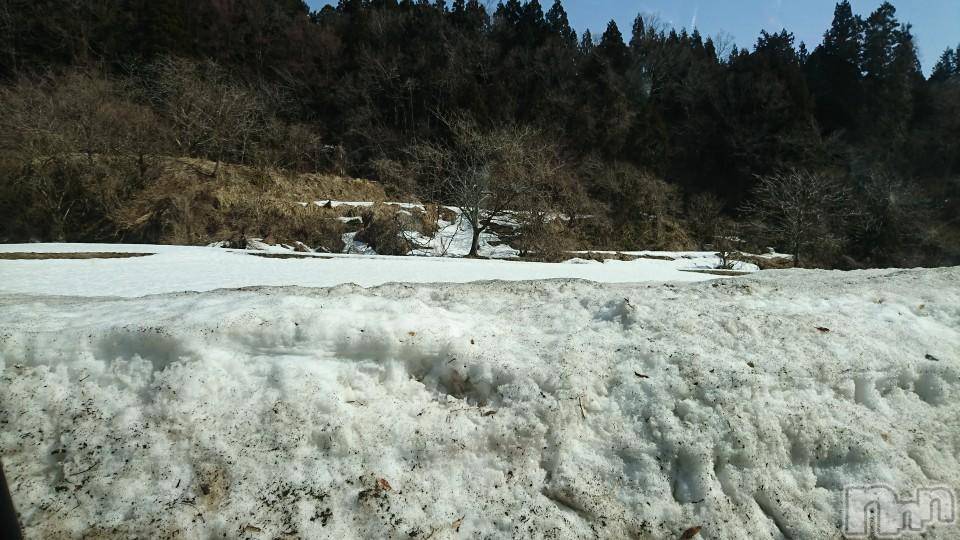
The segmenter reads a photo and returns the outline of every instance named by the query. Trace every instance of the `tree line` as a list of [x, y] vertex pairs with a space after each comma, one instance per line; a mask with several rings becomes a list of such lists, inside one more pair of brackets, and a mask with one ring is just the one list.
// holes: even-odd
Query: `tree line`
[[[138, 134], [120, 141], [143, 140], [140, 161], [161, 153], [302, 170], [323, 170], [380, 180], [397, 192], [450, 200], [451, 174], [440, 180], [425, 165], [426, 149], [463, 149], [463, 141], [486, 141], [484, 148], [503, 148], [502, 163], [523, 163], [521, 142], [533, 153], [549, 148], [550, 166], [525, 175], [550, 183], [535, 199], [572, 215], [602, 216], [602, 247], [665, 247], [687, 239], [705, 245], [740, 237], [809, 253], [812, 261], [833, 266], [960, 263], [960, 61], [958, 49], [944, 50], [929, 79], [922, 74], [912, 27], [897, 18], [895, 6], [886, 2], [870, 14], [855, 14], [848, 0], [838, 3], [820, 44], [799, 44], [788, 30], [761, 33], [752, 49], [738, 49], [729, 38], [669, 27], [651, 16], [638, 15], [627, 35], [612, 20], [600, 36], [575, 33], [559, 0], [546, 9], [537, 0], [500, 2], [491, 13], [479, 1], [346, 0], [313, 12], [300, 0], [97, 0], [80, 2], [0, 0], [0, 68], [6, 108], [24, 111], [1, 141], [7, 178], [22, 177], [25, 147], [38, 155], [25, 126], [39, 121], [27, 100], [69, 95], [78, 78], [102, 89], [121, 105], [103, 115], [135, 114], [136, 120], [112, 122], [112, 130]], [[818, 220], [805, 219], [801, 232], [783, 227], [786, 212], [773, 209], [773, 201], [806, 199], [782, 194], [816, 184]], [[58, 130], [92, 134], [75, 115], [60, 114]], [[134, 160], [131, 178], [144, 178]]]

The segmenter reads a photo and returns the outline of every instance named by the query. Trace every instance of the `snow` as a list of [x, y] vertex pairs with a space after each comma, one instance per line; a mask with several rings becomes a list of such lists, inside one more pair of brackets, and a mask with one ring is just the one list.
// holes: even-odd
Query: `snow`
[[[371, 201], [350, 201], [328, 200], [318, 200], [313, 202], [314, 205], [322, 207], [338, 207], [342, 206], [355, 207], [371, 207], [378, 203]], [[406, 209], [424, 209], [424, 205], [420, 203], [398, 202], [386, 201], [379, 204], [397, 206]], [[300, 202], [300, 204], [305, 206], [308, 203]]]
[[342, 240], [344, 245], [343, 253], [348, 254], [371, 255], [377, 255], [376, 251], [368, 244], [354, 239], [358, 232], [343, 233]]
[[[453, 222], [439, 219], [437, 232], [433, 236], [429, 237], [414, 231], [406, 231], [405, 235], [414, 245], [423, 246], [411, 251], [408, 255], [425, 256], [444, 256], [463, 257], [469, 254], [472, 241], [473, 228], [467, 219], [458, 219]], [[516, 258], [520, 251], [500, 242], [500, 238], [493, 232], [489, 230], [481, 232], [479, 239], [478, 254], [482, 257], [501, 259]]]
[[[415, 258], [265, 259], [221, 249], [155, 247], [156, 255], [134, 259], [0, 262], [0, 450], [27, 537], [277, 538], [508, 538], [676, 538], [695, 525], [703, 538], [839, 538], [843, 485], [885, 482], [904, 489], [926, 484], [960, 486], [960, 269], [842, 272], [791, 270], [697, 283], [596, 283], [572, 280], [341, 286], [330, 288], [270, 287], [191, 293], [171, 291], [257, 284], [335, 284], [349, 272], [368, 285], [384, 281], [484, 278], [510, 273], [597, 272], [606, 277], [706, 277], [675, 270], [690, 259], [547, 265], [503, 261]], [[137, 298], [55, 297], [48, 294], [132, 296], [138, 291], [170, 293]], [[83, 246], [101, 251], [144, 251], [147, 246]], [[956, 538], [956, 529], [937, 528], [929, 538]], [[44, 246], [33, 248], [61, 252], [80, 246]]]
[[[223, 288], [295, 285], [323, 288], [351, 282], [366, 287], [393, 282], [418, 283], [573, 278], [602, 282], [691, 281], [717, 279], [714, 275], [686, 272], [682, 270], [717, 262], [711, 258], [664, 260], [609, 261], [587, 265], [540, 263], [505, 260], [491, 260], [438, 257], [398, 257], [355, 254], [299, 254], [304, 258], [280, 259], [257, 257], [250, 251], [206, 247], [106, 244], [10, 244], [0, 245], [0, 252], [72, 252], [77, 251], [154, 253], [145, 257], [96, 260], [0, 260], [0, 293], [38, 293], [54, 295], [97, 296], [134, 296], [185, 291], [206, 291]], [[261, 253], [291, 254], [290, 250], [264, 244]], [[353, 239], [353, 232], [344, 236], [345, 242], [364, 253]]]

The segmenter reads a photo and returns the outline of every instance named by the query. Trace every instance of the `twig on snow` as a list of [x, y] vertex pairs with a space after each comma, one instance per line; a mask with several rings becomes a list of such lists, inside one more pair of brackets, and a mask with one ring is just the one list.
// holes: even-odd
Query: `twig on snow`
[[67, 474], [65, 471], [64, 476], [76, 476], [90, 471], [99, 465], [101, 463], [98, 461], [86, 469], [83, 470], [78, 472], [72, 473]]

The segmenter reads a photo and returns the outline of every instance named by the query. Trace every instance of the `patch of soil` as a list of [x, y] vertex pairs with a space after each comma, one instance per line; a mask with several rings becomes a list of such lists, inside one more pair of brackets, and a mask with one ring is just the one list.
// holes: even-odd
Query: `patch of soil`
[[153, 253], [134, 253], [112, 252], [55, 252], [41, 253], [19, 252], [10, 252], [8, 253], [0, 253], [0, 260], [45, 260], [68, 259], [78, 260], [83, 259], [109, 259], [124, 258], [143, 257], [153, 255]]
[[266, 258], [283, 259], [332, 259], [333, 257], [318, 255], [312, 255], [297, 253], [280, 253], [258, 252], [248, 252], [249, 255]]
[[[641, 258], [654, 258], [654, 256], [642, 256], [630, 255], [620, 252], [610, 253], [612, 252], [585, 252], [583, 253], [574, 253], [576, 257], [588, 260], [601, 261], [607, 260], [632, 261]], [[673, 260], [672, 258], [668, 260]]]
[[740, 271], [723, 269], [680, 269], [680, 271], [688, 272], [709, 274], [725, 276], [736, 276], [749, 275], [755, 273], [755, 272]]

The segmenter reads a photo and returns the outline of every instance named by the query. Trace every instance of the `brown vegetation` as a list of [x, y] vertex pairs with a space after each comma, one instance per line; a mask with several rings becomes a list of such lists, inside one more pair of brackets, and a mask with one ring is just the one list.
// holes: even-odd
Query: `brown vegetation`
[[791, 268], [794, 266], [792, 257], [769, 257], [739, 252], [734, 252], [729, 254], [728, 258], [731, 260], [741, 261], [747, 263], [755, 264], [760, 270], [777, 269], [782, 269]]
[[377, 204], [371, 207], [364, 207], [360, 215], [362, 219], [362, 227], [354, 238], [371, 246], [380, 255], [405, 255], [413, 249], [419, 247], [410, 233], [419, 233], [431, 237], [437, 230], [437, 214], [435, 206], [422, 208], [404, 208], [397, 205], [383, 204]]
[[[865, 174], [857, 192], [837, 188], [836, 172], [792, 171], [759, 177], [750, 201], [740, 206], [741, 216], [734, 222], [725, 201], [703, 192], [685, 197], [680, 187], [645, 168], [598, 154], [578, 155], [562, 145], [556, 134], [520, 124], [487, 124], [462, 116], [432, 119], [443, 125], [445, 137], [417, 139], [397, 153], [371, 160], [369, 171], [386, 183], [344, 178], [347, 161], [341, 144], [322, 144], [315, 126], [296, 123], [288, 115], [291, 105], [281, 88], [238, 78], [214, 63], [161, 58], [127, 75], [108, 75], [94, 68], [21, 76], [0, 89], [0, 241], [114, 241], [191, 244], [226, 241], [240, 248], [249, 238], [338, 252], [348, 231], [383, 254], [403, 254], [420, 247], [407, 231], [433, 234], [438, 216], [447, 221], [465, 218], [475, 230], [472, 255], [476, 255], [481, 232], [492, 231], [530, 260], [562, 260], [573, 250], [665, 250], [714, 249], [728, 262], [733, 252], [773, 245], [797, 255], [802, 264], [854, 268], [885, 260], [901, 264], [956, 255], [955, 184], [943, 185], [934, 198], [947, 203], [937, 217], [919, 185], [879, 171]], [[368, 208], [311, 204], [317, 200], [372, 201], [412, 201], [411, 192], [431, 202], [457, 206], [458, 215], [439, 205], [413, 210], [384, 205]], [[845, 255], [851, 245], [859, 246], [856, 260]]]
[[32, 252], [5, 252], [0, 254], [0, 260], [68, 260], [101, 259], [128, 258], [151, 256], [152, 253], [99, 252], [46, 252], [42, 253]]
[[344, 198], [352, 200], [381, 199], [385, 196], [381, 187], [373, 182], [313, 174], [285, 174], [243, 166], [215, 164], [199, 160], [168, 160], [161, 177], [132, 198], [117, 214], [118, 229], [125, 235], [141, 241], [177, 244], [198, 244], [227, 240], [234, 246], [243, 246], [247, 238], [263, 238], [269, 243], [293, 244], [298, 241], [314, 248], [330, 251], [340, 251], [343, 247], [341, 236], [348, 229], [339, 218], [350, 212], [350, 207], [329, 208], [317, 205], [313, 201]]

